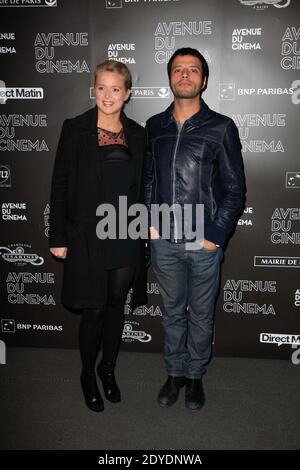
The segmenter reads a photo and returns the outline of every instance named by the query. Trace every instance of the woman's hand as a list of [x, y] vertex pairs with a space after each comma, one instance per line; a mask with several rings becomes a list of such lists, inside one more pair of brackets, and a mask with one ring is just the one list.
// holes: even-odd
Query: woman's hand
[[51, 253], [56, 257], [61, 259], [65, 259], [67, 255], [67, 247], [51, 247], [50, 250]]

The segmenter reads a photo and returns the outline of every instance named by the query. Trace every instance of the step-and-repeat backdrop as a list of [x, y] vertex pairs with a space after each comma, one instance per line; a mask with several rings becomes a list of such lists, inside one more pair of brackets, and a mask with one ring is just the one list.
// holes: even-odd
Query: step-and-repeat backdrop
[[[220, 292], [217, 305], [214, 350], [219, 355], [276, 358], [292, 358], [296, 364], [300, 356], [300, 163], [299, 159], [300, 61], [300, 4], [297, 0], [0, 0], [0, 189], [1, 221], [0, 254], [0, 339], [8, 345], [21, 346], [76, 348], [79, 315], [61, 306], [60, 298], [63, 264], [50, 255], [48, 248], [50, 182], [57, 144], [63, 120], [81, 113], [94, 105], [93, 88], [93, 68], [107, 57], [127, 63], [133, 74], [132, 99], [125, 109], [128, 115], [143, 124], [152, 115], [165, 109], [172, 101], [166, 70], [168, 60], [176, 48], [187, 46], [197, 48], [206, 58], [210, 67], [210, 78], [204, 98], [210, 107], [233, 118], [240, 132], [248, 188], [246, 208], [225, 254]], [[140, 351], [162, 351], [161, 304], [158, 290], [150, 268], [148, 285], [149, 304], [126, 316], [122, 349]]]

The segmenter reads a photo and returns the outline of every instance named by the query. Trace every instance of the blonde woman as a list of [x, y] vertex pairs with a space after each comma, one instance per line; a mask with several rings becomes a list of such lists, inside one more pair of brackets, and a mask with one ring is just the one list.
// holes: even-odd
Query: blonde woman
[[145, 135], [143, 127], [125, 116], [123, 109], [130, 96], [132, 83], [130, 71], [120, 62], [107, 60], [96, 67], [94, 84], [95, 88], [96, 106], [83, 114], [64, 122], [58, 146], [52, 181], [50, 215], [50, 252], [56, 257], [64, 260], [64, 274], [62, 292], [62, 302], [69, 307], [83, 310], [79, 331], [79, 346], [82, 364], [81, 385], [86, 404], [92, 410], [96, 412], [103, 411], [104, 405], [96, 380], [95, 367], [101, 343], [102, 343], [102, 358], [97, 368], [97, 372], [102, 382], [105, 396], [111, 403], [120, 402], [121, 394], [115, 378], [114, 371], [123, 329], [124, 317], [124, 305], [129, 288], [134, 287], [131, 302], [132, 309], [146, 302], [146, 288], [144, 246], [142, 239], [99, 239], [96, 233], [96, 226], [100, 219], [96, 215], [96, 210], [100, 203], [110, 203], [116, 208], [118, 220], [118, 196], [127, 196], [128, 205], [142, 201], [142, 191], [141, 182]]

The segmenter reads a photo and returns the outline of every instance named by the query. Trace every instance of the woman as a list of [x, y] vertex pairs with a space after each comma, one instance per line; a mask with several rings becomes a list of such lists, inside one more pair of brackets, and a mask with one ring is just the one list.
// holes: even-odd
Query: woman
[[117, 209], [119, 196], [127, 196], [128, 205], [142, 201], [143, 191], [141, 185], [144, 144], [144, 128], [124, 115], [123, 108], [130, 96], [132, 83], [130, 71], [121, 62], [107, 60], [97, 66], [95, 73], [95, 88], [96, 106], [83, 114], [64, 122], [56, 156], [52, 182], [50, 213], [50, 251], [56, 257], [64, 260], [64, 272], [62, 294], [62, 301], [67, 307], [83, 309], [79, 332], [79, 346], [82, 364], [81, 384], [86, 404], [92, 411], [103, 411], [104, 405], [96, 381], [95, 366], [102, 339], [102, 358], [97, 368], [97, 372], [102, 382], [106, 398], [112, 402], [119, 402], [121, 398], [120, 391], [115, 379], [114, 370], [123, 329], [124, 317], [124, 306], [129, 288], [134, 287], [131, 302], [131, 309], [146, 303], [146, 280], [144, 262], [144, 245], [141, 239], [136, 240], [100, 239], [96, 233], [96, 226], [100, 219], [96, 215], [96, 210], [100, 203], [110, 203]]

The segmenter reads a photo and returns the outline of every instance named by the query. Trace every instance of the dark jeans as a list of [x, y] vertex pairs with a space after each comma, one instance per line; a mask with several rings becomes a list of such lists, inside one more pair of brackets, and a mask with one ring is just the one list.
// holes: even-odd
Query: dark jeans
[[223, 251], [221, 247], [214, 250], [201, 249], [190, 251], [185, 249], [185, 244], [175, 244], [163, 239], [151, 240], [151, 256], [153, 268], [162, 298], [163, 306], [163, 324], [165, 336], [164, 356], [168, 374], [175, 376], [184, 376], [188, 378], [201, 378], [205, 371], [205, 366], [210, 358], [214, 319], [214, 307], [219, 285], [219, 279], [220, 263], [223, 257]]

